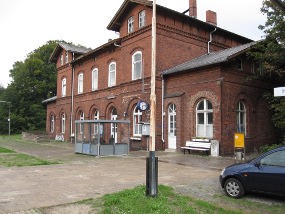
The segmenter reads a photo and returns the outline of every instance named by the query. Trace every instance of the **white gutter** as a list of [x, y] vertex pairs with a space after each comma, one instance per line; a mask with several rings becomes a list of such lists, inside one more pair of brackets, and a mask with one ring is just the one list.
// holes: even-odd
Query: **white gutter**
[[210, 41], [208, 41], [208, 55], [210, 52], [210, 44], [212, 41], [212, 35], [217, 29], [216, 27], [210, 34]]
[[[71, 99], [71, 112], [70, 119], [71, 123], [70, 123], [71, 125], [70, 130], [70, 134], [71, 140], [73, 136], [74, 138], [73, 127], [73, 123], [74, 107], [74, 75], [75, 71], [74, 64], [72, 64], [72, 87], [71, 94], [72, 92]], [[74, 63], [74, 53], [73, 51], [73, 55], [72, 59]]]

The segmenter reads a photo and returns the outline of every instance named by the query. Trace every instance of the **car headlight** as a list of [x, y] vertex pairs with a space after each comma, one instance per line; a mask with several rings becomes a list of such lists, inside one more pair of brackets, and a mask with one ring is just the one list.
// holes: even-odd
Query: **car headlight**
[[221, 171], [221, 175], [223, 175], [224, 172], [226, 168], [225, 168]]

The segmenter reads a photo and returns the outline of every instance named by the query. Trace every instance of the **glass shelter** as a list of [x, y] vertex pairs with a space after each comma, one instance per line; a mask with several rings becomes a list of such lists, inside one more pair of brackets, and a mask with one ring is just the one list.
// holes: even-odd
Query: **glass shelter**
[[122, 120], [76, 120], [75, 123], [75, 153], [85, 154], [90, 155], [98, 156], [121, 155], [125, 155], [129, 154], [130, 132], [130, 121]]

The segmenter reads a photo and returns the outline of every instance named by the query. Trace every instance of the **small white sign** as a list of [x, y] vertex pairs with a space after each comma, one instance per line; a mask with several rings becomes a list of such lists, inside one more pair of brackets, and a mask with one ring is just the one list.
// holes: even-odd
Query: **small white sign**
[[274, 88], [274, 97], [276, 97], [285, 96], [285, 87], [277, 87], [279, 88]]

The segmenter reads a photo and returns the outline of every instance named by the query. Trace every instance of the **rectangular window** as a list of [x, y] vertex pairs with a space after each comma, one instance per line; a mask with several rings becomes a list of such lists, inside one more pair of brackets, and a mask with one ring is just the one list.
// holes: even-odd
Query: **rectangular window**
[[78, 75], [78, 94], [82, 94], [83, 92], [83, 73], [82, 73]]
[[68, 52], [66, 50], [65, 61], [66, 65], [68, 62]]
[[63, 65], [63, 54], [61, 54], [60, 59], [60, 65]]
[[243, 70], [243, 68], [242, 59], [238, 59], [238, 70]]
[[145, 10], [144, 10], [140, 12], [139, 15], [139, 28], [141, 28], [145, 26]]
[[62, 79], [62, 97], [65, 97], [66, 95], [66, 78]]
[[134, 31], [134, 17], [133, 16], [129, 18], [128, 21], [128, 33], [130, 33]]
[[92, 91], [94, 91], [98, 89], [98, 69], [94, 69], [92, 72]]
[[253, 62], [251, 62], [251, 73], [255, 73], [255, 63]]

